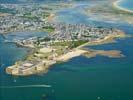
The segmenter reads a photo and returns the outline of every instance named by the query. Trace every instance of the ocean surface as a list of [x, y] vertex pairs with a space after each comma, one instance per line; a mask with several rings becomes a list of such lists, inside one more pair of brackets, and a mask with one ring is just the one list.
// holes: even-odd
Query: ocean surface
[[[67, 62], [59, 64], [53, 65], [47, 74], [34, 75], [25, 77], [17, 77], [9, 75], [5, 73], [5, 68], [15, 63], [16, 61], [24, 59], [28, 51], [28, 48], [21, 48], [12, 43], [4, 43], [8, 40], [19, 39], [24, 39], [30, 37], [46, 35], [46, 33], [26, 33], [24, 32], [20, 34], [14, 33], [8, 34], [4, 36], [0, 34], [0, 61], [1, 65], [0, 70], [0, 100], [133, 100], [133, 43], [133, 38], [117, 39], [117, 43], [113, 43], [95, 46], [87, 47], [88, 48], [98, 49], [103, 50], [121, 50], [125, 57], [123, 58], [110, 58], [102, 56], [98, 56], [90, 59], [82, 56], [74, 58]], [[113, 27], [124, 30], [128, 34], [133, 34], [133, 24], [123, 24], [119, 23], [115, 24], [88, 20], [88, 17], [81, 12], [83, 5], [77, 5], [81, 8], [77, 10], [77, 8], [68, 9], [64, 9], [58, 12], [58, 18], [61, 22], [74, 23], [82, 23], [94, 25], [94, 26]], [[52, 87], [42, 87], [42, 85], [49, 85]], [[17, 86], [23, 86], [21, 87], [15, 87]]]
[[129, 10], [133, 11], [133, 0], [122, 0], [118, 5], [121, 7], [126, 9]]

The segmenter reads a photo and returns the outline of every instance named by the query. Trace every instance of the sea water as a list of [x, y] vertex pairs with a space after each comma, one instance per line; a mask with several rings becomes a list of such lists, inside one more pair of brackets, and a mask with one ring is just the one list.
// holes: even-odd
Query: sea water
[[[89, 48], [104, 50], [121, 50], [122, 52], [125, 56], [124, 58], [110, 58], [102, 56], [97, 56], [89, 59], [85, 57], [82, 56], [78, 57], [72, 59], [67, 62], [53, 65], [47, 74], [34, 75], [25, 77], [17, 77], [9, 75], [5, 73], [5, 69], [8, 65], [9, 66], [16, 62], [15, 61], [23, 59], [26, 55], [28, 51], [24, 48], [19, 48], [14, 44], [10, 43], [3, 43], [4, 39], [1, 35], [0, 38], [0, 55], [1, 63], [4, 64], [0, 69], [0, 99], [3, 100], [133, 100], [133, 59], [133, 39], [131, 38], [119, 39], [118, 38], [117, 43], [106, 44], [97, 46], [86, 47]], [[113, 24], [103, 23], [101, 25], [101, 22], [94, 22], [95, 26], [96, 24], [97, 23], [99, 25], [113, 27], [121, 29], [127, 33], [128, 34], [133, 34], [133, 25], [121, 24], [118, 23], [117, 25]], [[72, 11], [72, 14], [69, 10], [69, 15], [74, 14], [72, 15], [76, 15], [75, 19], [79, 16], [80, 20], [77, 21], [77, 23], [85, 22], [85, 19], [83, 19], [87, 17], [82, 15], [84, 14], [77, 13]], [[71, 22], [74, 16], [72, 16], [72, 18], [68, 18], [66, 22]], [[64, 13], [63, 14], [68, 11], [65, 10], [60, 13]], [[10, 38], [14, 37], [14, 35], [9, 35]], [[23, 38], [23, 35], [19, 37]], [[44, 87], [48, 85], [49, 87]], [[13, 88], [8, 88], [8, 87], [12, 87]], [[61, 19], [64, 20], [66, 19]]]
[[129, 10], [133, 11], [133, 0], [121, 0], [121, 1], [118, 5], [121, 7], [126, 9]]

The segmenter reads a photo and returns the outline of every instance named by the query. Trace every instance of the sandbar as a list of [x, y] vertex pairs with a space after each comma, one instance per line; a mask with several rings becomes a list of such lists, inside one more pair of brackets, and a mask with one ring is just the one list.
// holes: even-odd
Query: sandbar
[[113, 6], [121, 10], [131, 13], [133, 13], [133, 11], [122, 7], [118, 5], [120, 4], [119, 3], [123, 1], [124, 0], [118, 0], [114, 2], [113, 1]]

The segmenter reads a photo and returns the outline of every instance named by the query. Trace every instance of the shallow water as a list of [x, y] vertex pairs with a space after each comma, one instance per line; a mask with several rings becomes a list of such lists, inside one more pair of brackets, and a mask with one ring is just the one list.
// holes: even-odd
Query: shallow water
[[123, 0], [119, 3], [119, 7], [120, 6], [123, 8], [133, 11], [133, 0]]

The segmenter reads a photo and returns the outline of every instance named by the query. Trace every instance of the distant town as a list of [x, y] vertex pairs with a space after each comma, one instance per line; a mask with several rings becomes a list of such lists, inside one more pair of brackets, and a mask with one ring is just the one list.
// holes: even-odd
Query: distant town
[[[26, 5], [22, 4], [0, 4], [0, 33], [4, 33], [24, 31], [41, 31], [50, 32], [54, 31], [54, 29], [48, 21], [50, 21], [51, 18], [54, 17], [53, 10], [59, 9], [57, 5], [57, 8], [54, 4], [54, 6], [41, 5], [35, 4], [30, 4]], [[62, 4], [60, 7], [60, 8], [65, 7], [67, 6]]]

